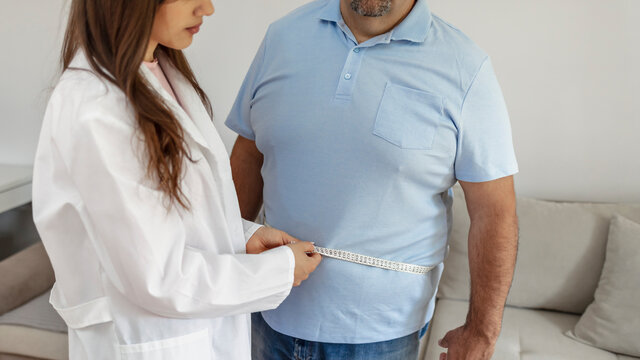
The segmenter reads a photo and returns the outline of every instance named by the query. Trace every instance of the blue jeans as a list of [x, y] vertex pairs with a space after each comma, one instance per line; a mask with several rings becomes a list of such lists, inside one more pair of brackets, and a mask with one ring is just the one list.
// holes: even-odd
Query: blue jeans
[[253, 313], [252, 318], [252, 360], [259, 360], [379, 360], [412, 360], [418, 358], [419, 339], [426, 331], [428, 324], [418, 332], [399, 338], [380, 342], [360, 344], [346, 344], [326, 343], [302, 340], [279, 333], [272, 329], [265, 321], [260, 313]]

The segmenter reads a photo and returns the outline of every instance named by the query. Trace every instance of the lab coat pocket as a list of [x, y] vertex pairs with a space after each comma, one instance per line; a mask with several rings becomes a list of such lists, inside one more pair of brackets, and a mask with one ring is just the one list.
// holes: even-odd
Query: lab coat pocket
[[208, 328], [207, 329], [176, 337], [136, 344], [119, 345], [121, 360], [170, 360], [177, 359], [210, 360], [212, 357], [210, 339]]
[[443, 98], [435, 94], [398, 85], [387, 83], [374, 125], [373, 134], [403, 149], [422, 150], [432, 150], [434, 139], [439, 125], [443, 117]]

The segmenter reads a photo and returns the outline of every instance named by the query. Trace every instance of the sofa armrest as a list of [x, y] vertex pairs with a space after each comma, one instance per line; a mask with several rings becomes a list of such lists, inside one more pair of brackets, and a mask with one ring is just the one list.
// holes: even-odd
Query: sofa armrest
[[53, 270], [49, 259], [44, 248], [43, 244], [39, 242], [1, 261], [0, 262], [0, 315], [5, 313], [25, 303], [46, 291], [52, 286], [55, 280]]

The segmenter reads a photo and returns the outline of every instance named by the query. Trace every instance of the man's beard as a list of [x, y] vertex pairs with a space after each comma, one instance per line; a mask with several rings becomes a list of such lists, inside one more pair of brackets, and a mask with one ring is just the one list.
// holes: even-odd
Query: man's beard
[[378, 17], [383, 16], [389, 13], [391, 9], [392, 0], [351, 0], [350, 4], [352, 9], [358, 14], [362, 16], [371, 17]]

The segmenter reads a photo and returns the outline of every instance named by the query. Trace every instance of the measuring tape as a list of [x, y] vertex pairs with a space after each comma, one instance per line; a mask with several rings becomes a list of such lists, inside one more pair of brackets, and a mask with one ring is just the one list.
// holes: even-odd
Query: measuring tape
[[[327, 257], [359, 264], [374, 267], [395, 271], [421, 275], [425, 275], [439, 264], [430, 266], [417, 265], [389, 260], [360, 254], [348, 251], [315, 246], [314, 252]], [[272, 227], [265, 222], [264, 226]], [[446, 255], [449, 251], [449, 246], [447, 246]]]
[[315, 246], [315, 252], [327, 257], [364, 265], [390, 270], [421, 275], [425, 275], [430, 271], [438, 265], [428, 266], [417, 265], [394, 261], [363, 255], [343, 250], [339, 250]]

